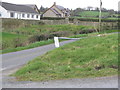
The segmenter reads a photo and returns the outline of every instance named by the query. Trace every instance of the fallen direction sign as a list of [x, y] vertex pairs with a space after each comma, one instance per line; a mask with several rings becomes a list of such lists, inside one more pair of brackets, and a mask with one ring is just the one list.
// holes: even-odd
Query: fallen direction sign
[[73, 40], [77, 40], [82, 39], [87, 37], [76, 38], [72, 38], [62, 37], [54, 37], [55, 46], [56, 48], [60, 47], [59, 40], [60, 39], [64, 39]]
[[72, 38], [62, 37], [58, 37], [58, 39], [65, 39], [74, 40], [83, 39], [81, 38]]

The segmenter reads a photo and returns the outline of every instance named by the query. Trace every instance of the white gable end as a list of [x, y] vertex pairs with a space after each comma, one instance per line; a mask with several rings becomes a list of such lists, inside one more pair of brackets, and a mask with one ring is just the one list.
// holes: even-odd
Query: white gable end
[[1, 6], [0, 7], [0, 18], [9, 18], [10, 16], [9, 17], [9, 12]]

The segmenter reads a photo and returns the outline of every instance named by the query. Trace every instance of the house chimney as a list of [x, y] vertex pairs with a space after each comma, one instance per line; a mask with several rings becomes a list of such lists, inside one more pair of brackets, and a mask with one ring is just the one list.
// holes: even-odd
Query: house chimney
[[56, 5], [56, 2], [54, 2], [54, 5]]

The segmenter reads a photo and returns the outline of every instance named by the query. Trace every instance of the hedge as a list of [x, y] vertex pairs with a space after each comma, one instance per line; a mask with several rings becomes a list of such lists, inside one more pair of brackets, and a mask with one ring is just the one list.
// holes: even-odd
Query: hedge
[[[69, 18], [70, 21], [73, 21], [75, 19], [82, 21], [88, 21], [99, 22], [99, 18]], [[120, 21], [120, 19], [103, 19], [102, 17], [101, 21], [104, 22], [116, 22]]]

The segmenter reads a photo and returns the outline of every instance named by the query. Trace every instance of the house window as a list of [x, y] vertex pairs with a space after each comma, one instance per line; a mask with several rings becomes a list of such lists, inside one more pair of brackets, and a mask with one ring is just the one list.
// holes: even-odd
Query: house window
[[27, 14], [27, 18], [31, 17], [30, 16], [30, 14]]
[[22, 17], [24, 17], [24, 14], [22, 14]]
[[10, 14], [10, 17], [14, 17], [14, 13], [12, 11]]
[[65, 12], [65, 16], [68, 16], [67, 12], [66, 14]]
[[36, 15], [36, 18], [38, 18], [38, 15]]
[[60, 15], [59, 13], [59, 17], [62, 17], [61, 13]]
[[34, 18], [34, 15], [32, 15], [32, 18]]

